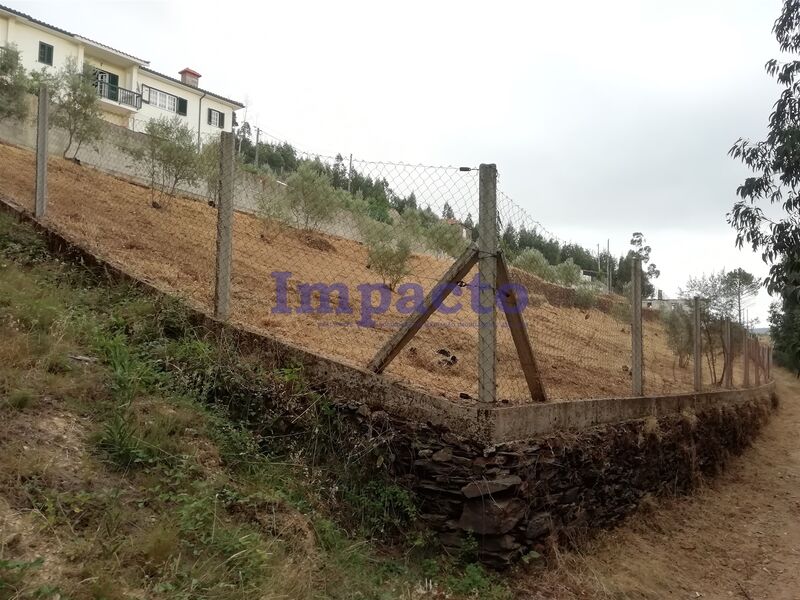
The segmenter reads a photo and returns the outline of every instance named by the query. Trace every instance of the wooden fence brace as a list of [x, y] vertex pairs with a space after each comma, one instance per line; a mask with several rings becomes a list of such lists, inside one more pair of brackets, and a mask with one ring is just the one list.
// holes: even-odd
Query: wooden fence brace
[[702, 390], [702, 341], [701, 326], [700, 303], [700, 298], [696, 295], [693, 299], [694, 325], [694, 391], [699, 392]]
[[516, 350], [520, 360], [521, 366], [532, 400], [536, 402], [545, 402], [547, 398], [540, 372], [532, 347], [525, 322], [520, 312], [514, 309], [518, 306], [518, 300], [512, 288], [507, 264], [504, 256], [501, 252], [498, 259], [497, 281], [498, 289], [504, 296], [505, 314]]
[[395, 333], [376, 354], [368, 365], [368, 369], [380, 374], [413, 337], [447, 297], [454, 287], [465, 278], [474, 265], [478, 262], [478, 252], [477, 245], [472, 243], [451, 266], [423, 300], [422, 312], [412, 313]]

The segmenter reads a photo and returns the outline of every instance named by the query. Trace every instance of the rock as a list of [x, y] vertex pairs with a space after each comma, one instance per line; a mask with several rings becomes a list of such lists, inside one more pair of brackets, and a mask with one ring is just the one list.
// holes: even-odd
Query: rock
[[488, 536], [481, 538], [479, 545], [479, 551], [484, 552], [497, 553], [507, 551], [515, 551], [521, 548], [521, 544], [517, 543], [513, 536], [506, 534], [499, 536]]
[[484, 535], [497, 535], [507, 533], [513, 529], [524, 515], [527, 506], [521, 499], [495, 500], [491, 501], [483, 498], [466, 501], [458, 525], [461, 529]]
[[527, 539], [534, 541], [544, 537], [552, 531], [553, 527], [551, 514], [547, 512], [540, 512], [530, 516], [527, 521], [526, 533], [525, 534]]
[[509, 476], [493, 480], [482, 480], [470, 482], [460, 490], [467, 498], [474, 498], [503, 492], [518, 486], [522, 483], [521, 477], [514, 475]]
[[445, 447], [438, 451], [433, 453], [432, 460], [438, 462], [447, 462], [451, 461], [453, 457], [453, 453], [451, 448]]
[[470, 400], [474, 398], [468, 393], [464, 392], [460, 392], [459, 394], [459, 398], [461, 399]]

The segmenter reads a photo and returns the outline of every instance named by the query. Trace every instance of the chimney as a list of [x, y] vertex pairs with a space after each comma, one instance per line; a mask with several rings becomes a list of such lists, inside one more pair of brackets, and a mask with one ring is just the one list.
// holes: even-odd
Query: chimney
[[201, 75], [195, 71], [187, 67], [180, 72], [181, 78], [181, 82], [187, 85], [194, 87], [198, 87]]

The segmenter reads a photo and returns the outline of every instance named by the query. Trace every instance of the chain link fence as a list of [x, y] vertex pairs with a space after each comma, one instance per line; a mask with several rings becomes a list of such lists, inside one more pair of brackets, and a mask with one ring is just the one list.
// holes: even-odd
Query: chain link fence
[[[558, 262], [545, 255], [553, 235], [496, 186], [494, 167], [437, 167], [319, 155], [283, 143], [257, 144], [255, 157], [247, 155], [231, 134], [201, 134], [162, 122], [129, 120], [129, 128], [105, 124], [95, 143], [76, 145], [62, 129], [47, 127], [47, 171], [37, 167], [37, 123], [44, 122], [34, 107], [32, 119], [0, 129], [0, 194], [112, 264], [198, 308], [347, 364], [382, 372], [430, 393], [468, 402], [489, 397], [503, 403], [685, 393], [695, 390], [753, 385], [767, 380], [771, 358], [741, 326], [710, 318], [691, 301], [643, 302], [633, 289], [620, 294], [609, 293], [608, 267], [598, 254], [597, 270], [585, 270], [568, 260]], [[642, 272], [637, 263], [631, 279]]]

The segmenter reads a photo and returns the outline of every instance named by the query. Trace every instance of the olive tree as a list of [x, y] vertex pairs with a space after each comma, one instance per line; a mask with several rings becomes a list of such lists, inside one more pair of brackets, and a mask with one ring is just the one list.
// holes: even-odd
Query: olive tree
[[143, 143], [139, 145], [128, 145], [123, 148], [144, 171], [150, 183], [152, 204], [156, 208], [160, 208], [160, 204], [156, 199], [156, 194], [161, 198], [173, 198], [180, 184], [196, 185], [200, 172], [200, 165], [193, 132], [178, 116], [171, 118], [163, 117], [147, 122]]
[[102, 123], [93, 67], [85, 63], [80, 67], [75, 58], [69, 56], [65, 65], [58, 73], [54, 81], [54, 88], [51, 95], [54, 107], [51, 119], [52, 124], [65, 130], [68, 136], [63, 154], [65, 158], [75, 143], [74, 159], [83, 144], [93, 144], [102, 137]]
[[307, 230], [318, 230], [320, 226], [332, 220], [340, 206], [339, 196], [331, 185], [329, 177], [309, 163], [304, 163], [288, 179], [286, 183], [286, 195], [290, 211], [296, 225]]
[[0, 48], [0, 121], [9, 118], [20, 120], [24, 119], [28, 114], [27, 92], [29, 81], [24, 69], [21, 64], [19, 51], [12, 46], [5, 48]]

